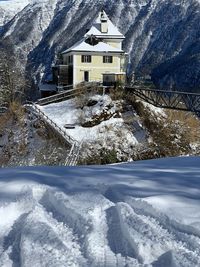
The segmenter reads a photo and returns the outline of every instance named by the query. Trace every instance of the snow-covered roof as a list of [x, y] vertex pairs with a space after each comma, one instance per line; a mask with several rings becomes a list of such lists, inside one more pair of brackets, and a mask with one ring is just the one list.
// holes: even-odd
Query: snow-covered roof
[[94, 22], [91, 28], [85, 35], [85, 37], [92, 35], [94, 35], [98, 37], [115, 38], [120, 38], [124, 39], [125, 38], [124, 36], [118, 29], [111, 21], [108, 17], [104, 10], [103, 13], [107, 20], [108, 26], [108, 32], [106, 33], [102, 33], [101, 30], [101, 13], [103, 12], [100, 12], [97, 18]]
[[95, 45], [91, 45], [85, 42], [85, 39], [82, 39], [82, 40], [76, 43], [75, 45], [68, 49], [62, 52], [62, 54], [64, 54], [70, 52], [76, 51], [87, 52], [107, 52], [120, 53], [124, 53], [124, 51], [118, 48], [112, 46], [108, 44], [103, 42], [99, 42], [99, 43]]
[[38, 85], [40, 91], [56, 91], [56, 85], [55, 84], [41, 83]]

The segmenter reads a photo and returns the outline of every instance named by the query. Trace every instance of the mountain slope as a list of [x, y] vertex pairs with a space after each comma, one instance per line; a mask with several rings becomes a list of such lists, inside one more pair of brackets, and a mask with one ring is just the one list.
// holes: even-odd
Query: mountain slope
[[1, 0], [0, 3], [0, 27], [6, 23], [10, 20], [19, 12], [26, 6], [29, 4], [30, 0]]
[[157, 0], [140, 0], [136, 1], [118, 0], [117, 1], [111, 0], [94, 1], [88, 0], [71, 0], [67, 1], [63, 0], [47, 0], [42, 2], [37, 1], [29, 5], [4, 27], [1, 38], [9, 37], [14, 44], [18, 52], [27, 64], [27, 68], [31, 70], [32, 76], [39, 78], [47, 78], [50, 73], [51, 64], [55, 61], [57, 53], [70, 46], [80, 39], [91, 25], [99, 10], [103, 7], [113, 22], [118, 26], [120, 30], [126, 37], [124, 44], [125, 50], [130, 54], [131, 62], [131, 70], [143, 75], [153, 73], [153, 78], [157, 84], [163, 87], [176, 87], [185, 90], [199, 90], [199, 80], [200, 74], [199, 69], [199, 51], [200, 47], [199, 42], [200, 4], [198, 0], [188, 0], [184, 1], [178, 0], [167, 0], [163, 1]]

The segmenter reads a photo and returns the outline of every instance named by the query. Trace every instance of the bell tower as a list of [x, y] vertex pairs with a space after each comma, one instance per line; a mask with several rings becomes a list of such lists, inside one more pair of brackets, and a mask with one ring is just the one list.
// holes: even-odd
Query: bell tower
[[108, 33], [108, 19], [104, 11], [102, 9], [100, 17], [101, 25], [101, 33]]

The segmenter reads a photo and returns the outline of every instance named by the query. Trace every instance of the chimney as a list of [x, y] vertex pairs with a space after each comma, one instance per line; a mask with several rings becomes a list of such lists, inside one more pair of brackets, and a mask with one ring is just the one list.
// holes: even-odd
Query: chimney
[[101, 33], [108, 33], [108, 20], [106, 15], [104, 11], [102, 9], [101, 14], [101, 19], [100, 17], [101, 25]]

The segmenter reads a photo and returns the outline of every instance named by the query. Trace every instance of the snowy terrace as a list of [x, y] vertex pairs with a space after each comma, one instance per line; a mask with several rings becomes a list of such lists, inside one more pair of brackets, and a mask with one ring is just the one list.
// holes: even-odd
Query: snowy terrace
[[[101, 142], [101, 145], [106, 146], [119, 143], [121, 145], [123, 141], [124, 147], [130, 148], [134, 146], [141, 142], [144, 142], [146, 138], [146, 134], [139, 122], [135, 120], [135, 132], [131, 131], [124, 121], [123, 116], [114, 116], [118, 113], [119, 115], [119, 109], [116, 103], [112, 101], [108, 95], [100, 96], [102, 95], [97, 95], [89, 98], [90, 100], [98, 102], [91, 107], [86, 105], [82, 108], [77, 108], [77, 102], [76, 98], [58, 103], [55, 103], [44, 106], [38, 106], [47, 116], [66, 131], [68, 135], [72, 136], [76, 140], [80, 142], [94, 143], [95, 142]], [[96, 117], [101, 117], [101, 115], [106, 113], [107, 119], [103, 120], [98, 124], [91, 127], [83, 127], [82, 124], [85, 123], [90, 122]], [[66, 129], [64, 125], [75, 125], [75, 129]]]

